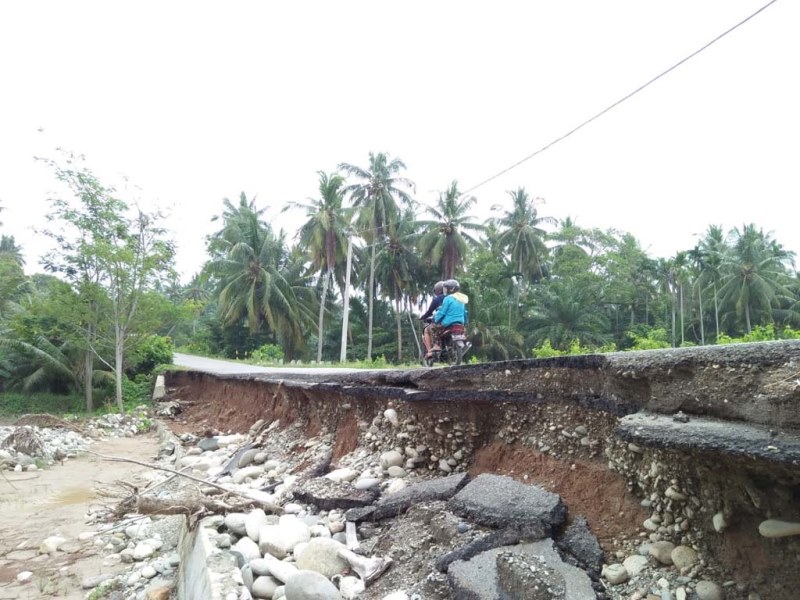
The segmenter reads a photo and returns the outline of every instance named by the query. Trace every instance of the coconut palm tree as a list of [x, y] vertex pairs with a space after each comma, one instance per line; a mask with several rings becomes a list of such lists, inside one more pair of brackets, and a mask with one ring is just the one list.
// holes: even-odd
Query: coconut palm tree
[[729, 249], [725, 242], [722, 226], [710, 225], [697, 246], [694, 254], [699, 271], [697, 284], [701, 291], [701, 297], [703, 291], [711, 289], [714, 307], [715, 321], [715, 333], [718, 338], [720, 333], [719, 289], [722, 276], [721, 269], [727, 253]]
[[294, 289], [284, 276], [288, 255], [283, 232], [276, 236], [269, 225], [262, 217], [265, 209], [255, 209], [254, 200], [248, 201], [242, 193], [239, 206], [235, 207], [226, 198], [223, 216], [223, 228], [209, 239], [209, 250], [213, 257], [204, 269], [215, 282], [222, 322], [229, 325], [246, 319], [251, 333], [258, 332], [264, 323], [290, 347], [299, 347], [303, 345], [302, 319]]
[[788, 268], [793, 262], [794, 255], [753, 224], [745, 224], [742, 229], [734, 228], [729, 236], [730, 252], [723, 263], [724, 275], [720, 292], [723, 306], [739, 318], [743, 318], [746, 332], [751, 333], [754, 317], [763, 322], [773, 322], [773, 308], [777, 308], [781, 300], [791, 298], [791, 292], [787, 286], [790, 280]]
[[468, 232], [483, 232], [487, 228], [482, 224], [473, 222], [476, 218], [467, 213], [477, 202], [476, 197], [461, 194], [458, 189], [458, 182], [454, 180], [445, 192], [440, 193], [435, 206], [425, 207], [425, 212], [432, 216], [434, 220], [420, 220], [419, 225], [426, 229], [419, 242], [419, 249], [422, 258], [432, 265], [440, 266], [443, 280], [453, 278], [465, 261], [469, 245], [475, 247], [479, 245], [479, 240]]
[[363, 238], [371, 247], [368, 291], [368, 332], [367, 361], [372, 360], [372, 335], [376, 254], [378, 245], [386, 233], [386, 229], [394, 225], [398, 217], [398, 202], [412, 206], [413, 201], [409, 193], [414, 191], [414, 183], [398, 174], [407, 167], [399, 158], [391, 159], [388, 154], [369, 152], [369, 166], [363, 168], [347, 163], [341, 163], [338, 168], [351, 177], [355, 178], [356, 182], [346, 186], [344, 191], [350, 194], [353, 205], [358, 211], [357, 225]]
[[376, 269], [376, 278], [384, 295], [395, 303], [395, 312], [398, 350], [397, 357], [398, 363], [402, 362], [402, 322], [403, 306], [409, 304], [409, 297], [419, 292], [417, 284], [418, 279], [417, 275], [422, 270], [420, 260], [415, 251], [415, 246], [418, 236], [418, 227], [413, 210], [409, 207], [404, 212], [395, 227], [390, 229], [385, 243], [378, 254]]
[[[513, 264], [522, 278], [532, 282], [540, 281], [546, 274], [547, 270], [546, 263], [548, 251], [544, 241], [546, 233], [541, 226], [545, 224], [555, 225], [558, 221], [551, 217], [539, 217], [535, 204], [535, 199], [531, 198], [523, 187], [507, 192], [512, 200], [512, 210], [505, 210], [502, 216], [496, 220], [500, 234], [498, 240], [499, 246], [509, 254], [512, 266]], [[501, 206], [494, 206], [492, 210], [500, 210]]]
[[321, 362], [324, 337], [324, 318], [326, 301], [336, 266], [344, 263], [349, 225], [350, 211], [343, 207], [344, 197], [343, 189], [344, 179], [340, 174], [328, 174], [319, 170], [319, 197], [306, 203], [289, 203], [283, 210], [300, 207], [306, 211], [307, 220], [299, 229], [296, 236], [302, 248], [304, 248], [315, 272], [322, 276], [322, 287], [318, 319], [318, 337], [317, 362]]

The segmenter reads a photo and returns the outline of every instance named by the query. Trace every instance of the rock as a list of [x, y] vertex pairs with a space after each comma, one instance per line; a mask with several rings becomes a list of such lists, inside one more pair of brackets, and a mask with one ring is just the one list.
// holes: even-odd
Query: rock
[[109, 574], [101, 574], [87, 577], [81, 580], [81, 588], [87, 590], [92, 589], [113, 578], [113, 576]]
[[622, 563], [625, 567], [631, 578], [638, 576], [648, 564], [649, 560], [646, 556], [638, 555], [633, 555], [626, 558]]
[[381, 480], [376, 478], [362, 478], [364, 479], [359, 479], [352, 485], [358, 490], [365, 490], [372, 489], [378, 486]]
[[560, 525], [566, 518], [566, 508], [560, 497], [537, 486], [522, 484], [508, 477], [489, 474], [481, 474], [469, 483], [448, 502], [448, 508], [457, 515], [467, 518], [482, 525], [493, 527], [539, 525], [549, 532], [552, 527]]
[[698, 600], [724, 600], [724, 593], [722, 587], [712, 581], [703, 580], [698, 582], [695, 591]]
[[308, 543], [302, 553], [297, 559], [297, 565], [299, 569], [318, 572], [329, 579], [335, 575], [341, 573], [348, 568], [348, 563], [338, 555], [338, 551], [345, 548], [345, 546], [331, 539], [321, 538], [313, 538]]
[[324, 477], [333, 481], [338, 482], [349, 482], [355, 479], [359, 476], [359, 472], [352, 469], [346, 468], [342, 468], [330, 472], [324, 475]]
[[267, 516], [263, 509], [257, 508], [248, 513], [245, 519], [245, 529], [247, 536], [255, 542], [259, 542], [259, 536], [261, 528], [269, 524], [268, 521]]
[[251, 480], [256, 479], [264, 475], [264, 470], [258, 466], [250, 466], [237, 470], [232, 477], [233, 482], [240, 485], [249, 479]]
[[339, 591], [341, 596], [346, 600], [353, 600], [362, 593], [365, 591], [365, 582], [359, 578], [352, 576], [344, 576], [339, 582]]
[[728, 524], [725, 517], [723, 512], [720, 511], [714, 514], [712, 518], [712, 524], [714, 528], [717, 533], [722, 533], [726, 529]]
[[339, 592], [332, 582], [319, 573], [312, 571], [304, 571], [300, 570], [285, 585], [285, 594], [286, 600], [342, 600]]
[[670, 499], [677, 502], [683, 502], [688, 498], [685, 494], [678, 492], [673, 486], [669, 486], [665, 492], [665, 496]]
[[379, 461], [382, 469], [387, 470], [391, 467], [396, 466], [401, 466], [403, 463], [403, 456], [398, 452], [393, 450], [388, 452], [381, 454]]
[[248, 561], [257, 558], [261, 558], [262, 554], [258, 544], [249, 537], [242, 537], [233, 547], [233, 549], [240, 553]]
[[238, 464], [235, 466], [239, 469], [246, 467], [252, 463], [253, 463], [254, 459], [259, 452], [259, 449], [248, 449], [239, 457]]
[[267, 525], [261, 528], [259, 535], [259, 548], [263, 554], [270, 554], [279, 559], [285, 558], [294, 548], [298, 543], [307, 542], [311, 539], [309, 527], [293, 515], [281, 515], [278, 525]]
[[392, 466], [388, 468], [387, 472], [390, 477], [397, 478], [402, 478], [406, 476], [406, 471], [400, 466]]
[[271, 575], [282, 583], [286, 583], [290, 578], [298, 572], [298, 567], [294, 564], [283, 561], [275, 560], [270, 560], [268, 564], [268, 568]]
[[251, 591], [254, 598], [272, 598], [275, 591], [280, 584], [278, 580], [270, 576], [259, 576], [254, 581], [252, 585], [252, 589]]
[[380, 499], [372, 511], [368, 506], [359, 513], [348, 511], [345, 516], [349, 521], [378, 520], [396, 516], [404, 512], [413, 505], [436, 500], [447, 500], [453, 497], [468, 481], [468, 476], [465, 472], [451, 476], [433, 479], [409, 486], [398, 492]]
[[244, 513], [230, 513], [225, 516], [224, 524], [229, 530], [239, 536], [247, 535], [246, 522], [247, 515]]
[[171, 596], [172, 588], [171, 586], [158, 585], [160, 586], [150, 588], [146, 591], [145, 598], [147, 600], [169, 600]]
[[759, 526], [759, 532], [763, 537], [772, 538], [776, 538], [800, 535], [800, 523], [784, 521], [775, 519], [767, 519], [769, 520], [762, 521]]
[[138, 542], [133, 551], [133, 559], [136, 561], [140, 561], [150, 557], [155, 553], [155, 547], [145, 542]]
[[649, 550], [649, 554], [655, 558], [660, 563], [666, 565], [672, 565], [672, 560], [671, 553], [675, 546], [671, 542], [665, 541], [658, 541], [650, 545]]
[[30, 571], [23, 571], [18, 574], [17, 574], [16, 578], [17, 582], [21, 583], [25, 583], [31, 580], [33, 575], [34, 574]]
[[39, 553], [44, 554], [51, 554], [57, 552], [61, 545], [65, 543], [66, 539], [63, 537], [57, 535], [55, 536], [51, 536], [42, 541], [39, 548]]
[[606, 565], [602, 570], [602, 577], [606, 579], [610, 584], [615, 585], [623, 583], [629, 579], [629, 573], [623, 564], [616, 563], [614, 564]]
[[141, 576], [147, 579], [153, 579], [157, 574], [156, 569], [150, 565], [146, 565], [141, 571]]
[[671, 553], [672, 562], [679, 571], [694, 566], [697, 562], [698, 556], [695, 550], [686, 546], [681, 545], [674, 548]]
[[397, 413], [394, 409], [390, 408], [384, 411], [384, 418], [394, 427], [399, 426], [399, 421]]
[[213, 451], [219, 449], [219, 443], [218, 438], [214, 437], [208, 437], [200, 440], [197, 445], [201, 450], [206, 451]]

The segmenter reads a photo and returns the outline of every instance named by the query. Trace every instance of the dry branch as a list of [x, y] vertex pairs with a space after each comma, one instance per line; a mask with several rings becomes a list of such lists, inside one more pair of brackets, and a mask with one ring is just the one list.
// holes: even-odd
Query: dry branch
[[[133, 459], [104, 455], [95, 452], [87, 451], [91, 454], [105, 460], [117, 462], [125, 462], [139, 465], [144, 467], [167, 472], [193, 481], [200, 484], [209, 486], [220, 490], [225, 493], [235, 495], [246, 499], [246, 501], [235, 506], [239, 507], [257, 505], [264, 509], [272, 512], [276, 514], [283, 514], [283, 509], [279, 506], [271, 503], [258, 500], [245, 493], [230, 489], [218, 484], [166, 467]], [[204, 498], [197, 498], [193, 503], [196, 508], [202, 507], [206, 509], [206, 502], [220, 506], [219, 510], [226, 511], [233, 510], [230, 506], [220, 502]], [[132, 499], [142, 499], [142, 494], [135, 494], [121, 503], [122, 505]], [[161, 514], [187, 514], [185, 513], [158, 513]], [[169, 500], [167, 501], [174, 504], [177, 500]], [[145, 489], [143, 493], [148, 492]]]

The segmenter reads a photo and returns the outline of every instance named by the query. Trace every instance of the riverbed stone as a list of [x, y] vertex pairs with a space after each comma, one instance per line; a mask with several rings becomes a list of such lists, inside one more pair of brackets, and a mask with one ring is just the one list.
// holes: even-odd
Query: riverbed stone
[[338, 551], [347, 547], [332, 539], [322, 538], [312, 538], [297, 559], [297, 565], [299, 569], [314, 571], [320, 573], [328, 578], [341, 573], [348, 568], [348, 563], [338, 555]]
[[331, 581], [319, 573], [312, 571], [305, 571], [301, 570], [291, 578], [285, 585], [285, 594], [286, 600], [342, 600], [338, 590]]

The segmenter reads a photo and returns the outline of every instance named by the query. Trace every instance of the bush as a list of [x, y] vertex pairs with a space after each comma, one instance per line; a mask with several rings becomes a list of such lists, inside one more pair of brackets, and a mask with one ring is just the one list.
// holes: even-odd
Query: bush
[[263, 362], [269, 362], [271, 363], [283, 361], [285, 355], [283, 349], [279, 346], [275, 344], [265, 344], [251, 352], [251, 359], [260, 363]]
[[662, 328], [650, 329], [644, 336], [632, 332], [628, 332], [628, 336], [633, 342], [629, 350], [640, 350], [663, 349], [671, 347], [666, 330]]
[[751, 332], [735, 339], [725, 334], [720, 334], [717, 339], [717, 344], [728, 344], [758, 342], [779, 340], [784, 339], [800, 339], [800, 330], [796, 330], [787, 325], [782, 329], [776, 331], [774, 324], [770, 324], [754, 327]]
[[171, 338], [165, 336], [153, 335], [149, 335], [142, 340], [132, 351], [129, 356], [131, 366], [129, 369], [130, 374], [134, 376], [144, 373], [150, 373], [159, 365], [172, 363], [174, 348]]
[[144, 403], [149, 403], [152, 398], [153, 380], [151, 376], [144, 374], [138, 374], [132, 379], [126, 376], [122, 377], [122, 390], [123, 402], [126, 407], [134, 407]]

